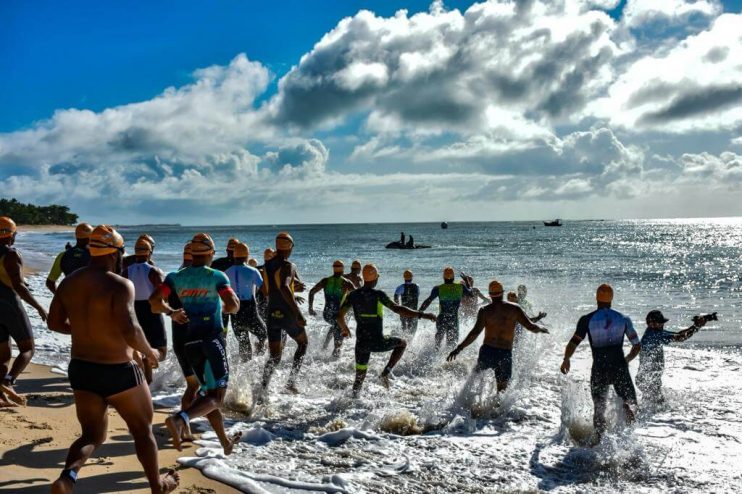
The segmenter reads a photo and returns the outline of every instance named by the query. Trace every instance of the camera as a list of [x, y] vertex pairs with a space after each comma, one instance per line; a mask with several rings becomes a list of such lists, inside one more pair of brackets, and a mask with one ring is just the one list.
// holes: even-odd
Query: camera
[[701, 321], [701, 320], [705, 322], [713, 321], [717, 321], [718, 319], [717, 314], [718, 313], [714, 312], [713, 313], [694, 316], [693, 321], [696, 322]]

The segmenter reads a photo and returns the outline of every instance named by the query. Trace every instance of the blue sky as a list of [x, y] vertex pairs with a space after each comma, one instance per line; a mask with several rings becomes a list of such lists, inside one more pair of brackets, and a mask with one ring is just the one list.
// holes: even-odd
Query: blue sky
[[[718, 216], [742, 214], [738, 199], [742, 177], [742, 76], [740, 3], [713, 0], [510, 2], [493, 0], [485, 2], [357, 1], [331, 2], [1, 2], [0, 10], [0, 174], [7, 193], [27, 201], [65, 202], [91, 220], [239, 223], [246, 215], [260, 223], [464, 219], [522, 219], [555, 216], [589, 217]], [[689, 203], [687, 194], [705, 189], [703, 200]], [[660, 206], [652, 196], [659, 185], [666, 195]]]

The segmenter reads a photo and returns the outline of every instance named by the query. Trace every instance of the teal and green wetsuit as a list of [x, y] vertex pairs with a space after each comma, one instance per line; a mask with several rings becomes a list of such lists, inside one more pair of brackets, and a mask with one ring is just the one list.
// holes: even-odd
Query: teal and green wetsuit
[[342, 331], [338, 324], [336, 319], [339, 312], [342, 301], [344, 291], [343, 287], [344, 279], [341, 275], [336, 276], [330, 276], [325, 279], [325, 284], [323, 291], [325, 299], [325, 305], [323, 311], [323, 317], [325, 321], [331, 325], [331, 332], [335, 341], [337, 342], [342, 340]]
[[455, 345], [459, 338], [459, 310], [463, 296], [472, 296], [471, 290], [463, 284], [447, 281], [442, 284], [433, 288], [430, 295], [423, 304], [423, 307], [427, 307], [435, 298], [439, 298], [439, 312], [436, 322], [436, 347], [439, 347], [445, 335], [447, 345]]

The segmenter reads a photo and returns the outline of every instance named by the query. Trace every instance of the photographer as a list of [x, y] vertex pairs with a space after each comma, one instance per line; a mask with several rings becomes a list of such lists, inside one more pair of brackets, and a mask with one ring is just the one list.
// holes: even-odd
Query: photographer
[[716, 320], [716, 313], [694, 317], [692, 326], [676, 333], [664, 330], [664, 324], [669, 320], [658, 310], [652, 310], [646, 315], [647, 328], [641, 340], [642, 350], [640, 354], [640, 362], [636, 380], [637, 386], [642, 392], [642, 396], [645, 401], [659, 404], [665, 402], [662, 393], [662, 374], [664, 370], [664, 345], [674, 342], [681, 342], [687, 340], [710, 320]]

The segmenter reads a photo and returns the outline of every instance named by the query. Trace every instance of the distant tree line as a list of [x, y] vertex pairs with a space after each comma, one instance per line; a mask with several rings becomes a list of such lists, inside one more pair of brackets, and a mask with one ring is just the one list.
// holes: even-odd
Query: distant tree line
[[56, 205], [40, 206], [18, 202], [15, 198], [9, 199], [0, 199], [0, 216], [7, 216], [13, 219], [17, 224], [38, 225], [71, 225], [77, 223], [78, 219], [78, 215], [70, 212], [69, 207], [60, 205]]

